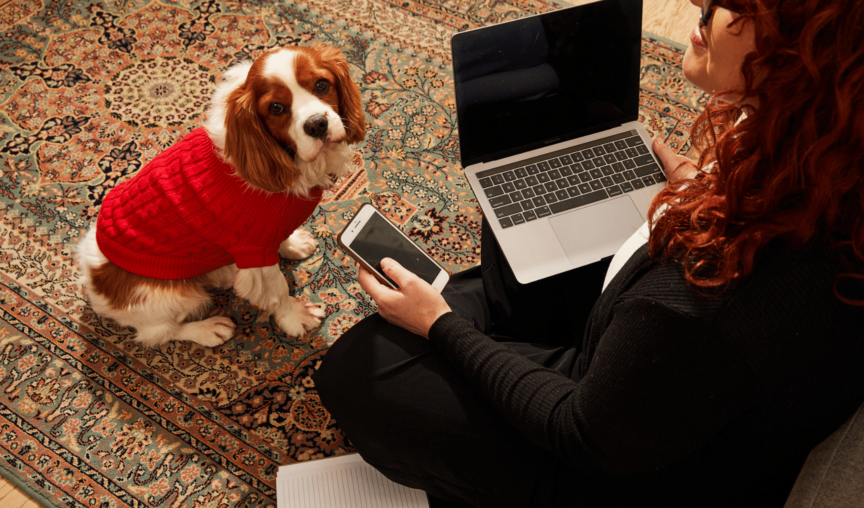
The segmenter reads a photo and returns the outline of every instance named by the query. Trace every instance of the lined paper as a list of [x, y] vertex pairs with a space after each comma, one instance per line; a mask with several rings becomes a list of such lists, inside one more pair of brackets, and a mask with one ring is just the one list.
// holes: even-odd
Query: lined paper
[[288, 465], [280, 467], [277, 473], [277, 508], [430, 508], [425, 492], [400, 485], [389, 480], [363, 460], [358, 453]]

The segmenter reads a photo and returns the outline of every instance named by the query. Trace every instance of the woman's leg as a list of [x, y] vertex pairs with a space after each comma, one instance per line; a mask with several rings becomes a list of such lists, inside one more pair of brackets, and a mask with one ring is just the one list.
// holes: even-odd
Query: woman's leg
[[[543, 483], [546, 491], [559, 462], [549, 453], [528, 441], [467, 383], [425, 339], [390, 324], [375, 313], [351, 329], [331, 347], [313, 378], [323, 403], [367, 462], [396, 482], [424, 490], [441, 499], [478, 506], [521, 507], [538, 502], [533, 490]], [[453, 275], [443, 293], [450, 306], [477, 328], [534, 361], [569, 377], [578, 351], [584, 325], [594, 301], [599, 296], [607, 262], [527, 285], [518, 284], [489, 227], [483, 224], [482, 266]], [[549, 345], [550, 339], [562, 347]]]
[[602, 290], [602, 286], [611, 258], [528, 284], [519, 283], [500, 248], [491, 229], [484, 219], [482, 228], [481, 249], [481, 267], [487, 303], [491, 317], [491, 327], [485, 332], [510, 337], [514, 340], [580, 349], [583, 333], [591, 311]]
[[366, 461], [397, 483], [424, 490], [433, 496], [447, 501], [500, 508], [528, 506], [537, 480], [546, 473], [554, 461], [549, 454], [526, 439], [489, 404], [474, 391], [463, 376], [449, 365], [443, 355], [434, 350], [427, 340], [390, 324], [376, 314], [365, 319], [337, 340], [331, 347], [313, 378], [322, 402]]

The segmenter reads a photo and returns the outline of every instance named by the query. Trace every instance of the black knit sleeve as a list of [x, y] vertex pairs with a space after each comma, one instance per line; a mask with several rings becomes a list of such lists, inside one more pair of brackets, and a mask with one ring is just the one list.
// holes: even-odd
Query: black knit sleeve
[[453, 312], [439, 318], [430, 330], [429, 339], [502, 414], [528, 438], [566, 460], [586, 469], [622, 474], [652, 470], [670, 464], [705, 443], [730, 421], [754, 405], [759, 396], [756, 377], [739, 352], [725, 341], [714, 337], [712, 324], [679, 314], [651, 300], [633, 299], [615, 305], [613, 321], [603, 335], [584, 378], [578, 382], [538, 365], [482, 334]]

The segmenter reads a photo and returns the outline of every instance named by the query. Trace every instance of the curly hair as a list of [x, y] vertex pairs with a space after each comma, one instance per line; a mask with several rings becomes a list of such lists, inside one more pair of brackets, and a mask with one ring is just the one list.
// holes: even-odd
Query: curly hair
[[[756, 50], [745, 57], [742, 67], [745, 90], [725, 90], [714, 95], [692, 129], [692, 139], [700, 154], [698, 166], [702, 168], [694, 179], [671, 184], [655, 197], [649, 214], [651, 218], [650, 255], [682, 263], [687, 282], [702, 293], [714, 293], [723, 291], [733, 280], [747, 278], [753, 271], [755, 254], [770, 241], [780, 239], [792, 247], [801, 247], [812, 241], [821, 241], [840, 252], [846, 264], [834, 284], [836, 297], [849, 304], [864, 305], [864, 301], [847, 298], [841, 288], [850, 283], [856, 286], [864, 282], [864, 119], [864, 5], [858, 0], [725, 0], [722, 5], [742, 15], [730, 24], [754, 23]], [[743, 104], [750, 98], [758, 99], [757, 111]]]

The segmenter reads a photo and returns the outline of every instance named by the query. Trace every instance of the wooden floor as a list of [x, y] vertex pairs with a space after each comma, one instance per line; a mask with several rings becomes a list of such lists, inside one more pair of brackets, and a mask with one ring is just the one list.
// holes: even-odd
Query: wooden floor
[[[654, 34], [679, 43], [686, 45], [691, 31], [696, 24], [700, 9], [687, 0], [643, 0], [643, 29]], [[0, 475], [0, 508], [40, 508], [40, 505]], [[587, 3], [594, 0], [570, 0], [569, 3], [576, 5]]]
[[4, 478], [0, 476], [0, 507], [5, 508], [40, 508], [40, 505], [34, 501], [26, 494], [22, 491], [18, 489]]
[[697, 24], [700, 8], [695, 6], [688, 0], [643, 0], [643, 29], [654, 34], [684, 45], [688, 44], [690, 34]]

